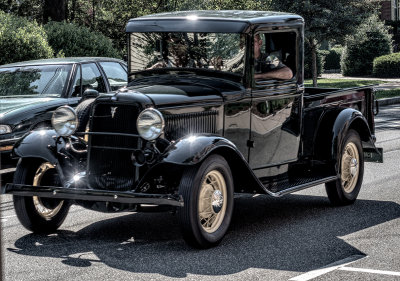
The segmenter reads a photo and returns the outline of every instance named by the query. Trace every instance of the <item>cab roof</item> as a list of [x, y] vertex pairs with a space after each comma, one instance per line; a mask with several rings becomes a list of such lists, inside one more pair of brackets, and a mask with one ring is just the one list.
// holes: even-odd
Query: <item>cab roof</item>
[[303, 25], [304, 21], [301, 16], [294, 14], [269, 11], [254, 11], [232, 10], [220, 10], [216, 11], [208, 10], [202, 10], [198, 11], [182, 11], [154, 14], [132, 19], [128, 23], [126, 27], [126, 32], [193, 32], [230, 32], [243, 33], [247, 31], [249, 26], [262, 24], [273, 25]]

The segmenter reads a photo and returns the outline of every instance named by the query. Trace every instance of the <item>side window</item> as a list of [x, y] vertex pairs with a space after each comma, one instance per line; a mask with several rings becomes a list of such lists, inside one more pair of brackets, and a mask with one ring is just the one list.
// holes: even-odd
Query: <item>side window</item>
[[73, 84], [72, 92], [71, 96], [74, 97], [80, 97], [82, 93], [81, 88], [81, 69], [80, 65], [77, 65], [77, 69], [75, 77]]
[[96, 90], [101, 93], [103, 93], [107, 92], [103, 78], [96, 64], [92, 63], [87, 63], [89, 64], [82, 64], [82, 90], [84, 91], [87, 89], [92, 89]]
[[104, 71], [108, 80], [111, 90], [116, 90], [122, 87], [127, 85], [127, 72], [119, 63], [115, 62], [100, 62], [100, 64]]
[[273, 33], [256, 33], [254, 36], [254, 78], [256, 83], [265, 80], [289, 80], [296, 76], [296, 32], [275, 32]]

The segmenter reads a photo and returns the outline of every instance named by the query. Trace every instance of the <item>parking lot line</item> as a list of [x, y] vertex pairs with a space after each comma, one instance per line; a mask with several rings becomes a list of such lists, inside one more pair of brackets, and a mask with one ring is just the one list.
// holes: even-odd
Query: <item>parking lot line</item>
[[359, 268], [347, 267], [340, 267], [339, 270], [350, 271], [357, 272], [361, 272], [377, 274], [387, 275], [396, 276], [400, 276], [400, 272], [386, 271], [370, 269]]
[[308, 272], [290, 279], [288, 280], [293, 281], [306, 281], [328, 273], [352, 263], [363, 258], [368, 257], [364, 255], [354, 255], [330, 264], [322, 268]]

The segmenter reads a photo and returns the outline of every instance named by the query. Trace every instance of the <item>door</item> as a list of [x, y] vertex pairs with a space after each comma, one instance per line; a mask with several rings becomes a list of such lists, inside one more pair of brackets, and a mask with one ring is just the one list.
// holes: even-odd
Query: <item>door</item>
[[298, 33], [294, 30], [282, 32], [257, 32], [254, 36], [254, 68], [251, 111], [250, 152], [250, 166], [259, 178], [278, 176], [288, 171], [288, 164], [297, 161], [299, 151], [301, 124], [302, 95], [297, 86], [298, 60], [297, 47]]

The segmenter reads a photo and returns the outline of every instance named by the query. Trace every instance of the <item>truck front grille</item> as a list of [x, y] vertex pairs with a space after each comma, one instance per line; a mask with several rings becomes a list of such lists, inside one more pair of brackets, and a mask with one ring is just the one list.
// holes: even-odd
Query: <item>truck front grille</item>
[[166, 139], [170, 140], [176, 140], [184, 136], [196, 133], [216, 133], [216, 119], [219, 111], [208, 111], [206, 112], [186, 113], [182, 114], [166, 115], [165, 118], [166, 125], [165, 126], [165, 135]]
[[135, 181], [136, 168], [132, 163], [131, 156], [134, 149], [139, 149], [139, 139], [137, 135], [136, 121], [139, 113], [139, 109], [137, 105], [117, 104], [107, 104], [99, 103], [94, 106], [90, 127], [92, 134], [89, 139], [88, 172], [90, 187], [95, 189], [116, 190], [123, 191], [131, 189]]

